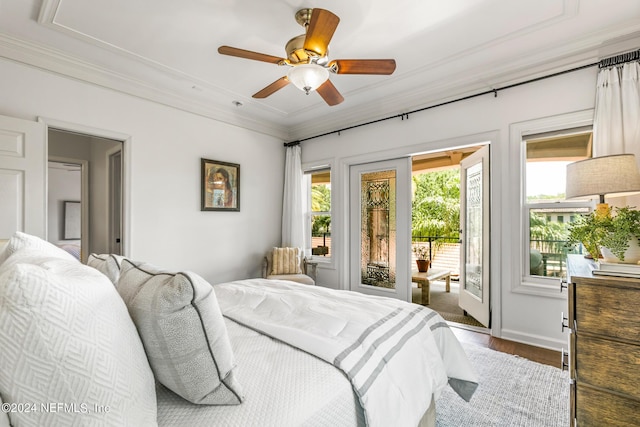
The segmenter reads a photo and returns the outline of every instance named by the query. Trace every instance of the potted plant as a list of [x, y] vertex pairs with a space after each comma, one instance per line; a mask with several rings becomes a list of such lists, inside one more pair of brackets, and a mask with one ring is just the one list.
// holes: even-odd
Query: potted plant
[[419, 244], [415, 244], [412, 249], [416, 257], [416, 262], [419, 272], [427, 272], [430, 265], [429, 248], [423, 245]]
[[640, 237], [640, 211], [632, 209], [629, 207], [622, 208], [615, 208], [616, 214], [610, 217], [608, 233], [604, 237], [601, 243], [601, 251], [605, 261], [610, 262], [637, 263], [640, 259], [640, 248], [637, 241]]
[[572, 246], [581, 243], [589, 254], [584, 257], [591, 258], [596, 260], [600, 257], [602, 241], [608, 232], [608, 227], [605, 223], [609, 220], [605, 217], [598, 215], [593, 211], [588, 214], [582, 215], [569, 225], [568, 230], [569, 234], [567, 240], [567, 244]]
[[582, 243], [585, 248], [594, 259], [598, 259], [602, 253], [606, 262], [613, 262], [636, 263], [640, 260], [640, 248], [637, 243], [640, 236], [640, 212], [629, 207], [615, 208], [615, 215], [612, 215], [612, 208], [608, 207], [604, 214], [595, 211], [580, 217], [574, 222], [569, 225], [569, 231], [568, 244]]

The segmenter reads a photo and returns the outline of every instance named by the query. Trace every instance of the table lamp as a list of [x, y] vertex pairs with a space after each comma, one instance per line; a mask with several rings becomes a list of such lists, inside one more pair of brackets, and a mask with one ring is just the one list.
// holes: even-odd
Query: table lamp
[[596, 215], [603, 216], [607, 215], [609, 211], [608, 205], [605, 201], [605, 196], [613, 196], [620, 197], [640, 192], [640, 174], [633, 154], [622, 154], [596, 157], [571, 163], [567, 165], [566, 191], [565, 195], [566, 199], [585, 197], [599, 196], [599, 203], [596, 208]]

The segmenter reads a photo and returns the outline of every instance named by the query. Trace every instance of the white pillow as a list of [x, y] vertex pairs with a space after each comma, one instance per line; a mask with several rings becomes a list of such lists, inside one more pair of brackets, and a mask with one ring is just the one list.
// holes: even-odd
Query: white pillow
[[70, 254], [62, 249], [38, 237], [21, 232], [16, 232], [7, 243], [4, 249], [0, 254], [0, 264], [7, 260], [11, 255], [21, 249], [30, 248], [39, 251], [42, 255], [46, 255], [54, 257], [78, 262], [79, 261]]
[[87, 265], [96, 269], [105, 275], [110, 279], [114, 286], [117, 285], [118, 279], [119, 279], [121, 263], [124, 257], [116, 254], [99, 254], [91, 253], [88, 258]]
[[[10, 427], [10, 421], [8, 417], [8, 411], [2, 410], [0, 410], [0, 427]], [[0, 396], [0, 406], [1, 404], [2, 406], [3, 402], [1, 395]]]
[[156, 425], [156, 412], [155, 383], [139, 337], [122, 300], [108, 279], [99, 272], [74, 260], [43, 256], [38, 260], [33, 254], [39, 250], [27, 247], [13, 253], [0, 267], [0, 390], [5, 403], [67, 404], [66, 408], [33, 412], [14, 412], [9, 415], [13, 425], [30, 426], [53, 425], [118, 425], [141, 426]]
[[225, 324], [213, 289], [209, 283], [195, 273], [188, 272], [170, 273], [148, 264], [137, 264], [125, 258], [122, 263], [117, 289], [125, 302], [142, 340], [152, 369], [158, 381], [178, 395], [195, 404], [229, 405], [242, 403], [243, 393], [234, 373], [235, 361]]

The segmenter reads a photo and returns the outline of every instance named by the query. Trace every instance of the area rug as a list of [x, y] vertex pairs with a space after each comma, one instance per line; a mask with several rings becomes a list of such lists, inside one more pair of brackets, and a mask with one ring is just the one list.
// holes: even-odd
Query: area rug
[[450, 387], [446, 388], [436, 403], [437, 413], [437, 427], [569, 427], [569, 376], [567, 372], [547, 365], [541, 364], [519, 357], [466, 343], [462, 344], [480, 379], [479, 385], [470, 402], [466, 402], [455, 393]]
[[[428, 307], [439, 313], [447, 321], [463, 324], [479, 327], [485, 327], [470, 315], [465, 316], [463, 311], [458, 305], [458, 300], [457, 283], [452, 282], [451, 287], [451, 292], [445, 292], [445, 282], [436, 281], [430, 284], [430, 303]], [[420, 304], [421, 300], [421, 288], [417, 288], [414, 283], [412, 290], [412, 302]]]

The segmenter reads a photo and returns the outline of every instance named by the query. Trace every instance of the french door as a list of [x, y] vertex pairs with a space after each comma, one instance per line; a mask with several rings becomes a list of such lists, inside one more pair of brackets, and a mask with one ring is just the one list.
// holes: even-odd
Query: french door
[[489, 146], [488, 144], [462, 161], [460, 171], [461, 225], [462, 237], [460, 267], [460, 283], [459, 306], [485, 326], [489, 327], [490, 316], [489, 285], [489, 201]]
[[411, 236], [411, 215], [410, 184], [411, 158], [390, 160], [350, 166], [350, 284], [349, 288], [354, 291], [381, 296], [391, 297], [411, 302], [410, 258]]

